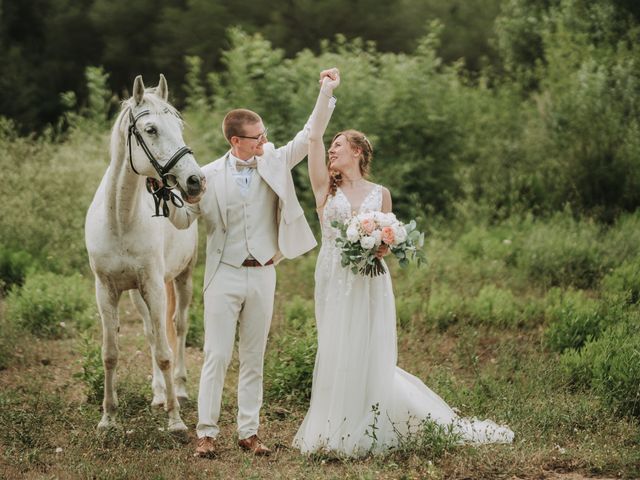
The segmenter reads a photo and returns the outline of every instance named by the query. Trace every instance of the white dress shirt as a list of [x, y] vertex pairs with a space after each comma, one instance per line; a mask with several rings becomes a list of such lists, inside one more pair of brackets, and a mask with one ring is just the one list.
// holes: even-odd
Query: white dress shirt
[[243, 160], [240, 160], [231, 153], [229, 153], [227, 161], [233, 177], [243, 197], [246, 197], [249, 191], [250, 185], [256, 169], [247, 167], [241, 168], [237, 168], [237, 163], [243, 163]]

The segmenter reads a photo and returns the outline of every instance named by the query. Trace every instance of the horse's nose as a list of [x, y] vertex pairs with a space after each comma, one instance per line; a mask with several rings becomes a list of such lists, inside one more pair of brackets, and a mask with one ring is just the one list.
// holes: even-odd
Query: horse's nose
[[187, 178], [187, 192], [190, 196], [194, 196], [199, 194], [201, 190], [201, 182], [200, 178], [196, 175], [193, 175]]

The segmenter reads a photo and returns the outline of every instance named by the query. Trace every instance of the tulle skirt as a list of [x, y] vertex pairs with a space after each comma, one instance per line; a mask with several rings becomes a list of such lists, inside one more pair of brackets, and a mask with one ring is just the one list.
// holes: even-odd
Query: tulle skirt
[[461, 418], [435, 393], [420, 380], [397, 367], [397, 352], [395, 302], [389, 273], [372, 277], [355, 274], [341, 266], [336, 250], [323, 246], [319, 254], [315, 275], [315, 308], [318, 336], [318, 349], [315, 363], [310, 407], [292, 443], [304, 453], [330, 452], [352, 456], [383, 452], [397, 445], [399, 441], [417, 433], [426, 421], [432, 421], [444, 427], [462, 440], [475, 443], [508, 443], [514, 440], [512, 431], [491, 421]]

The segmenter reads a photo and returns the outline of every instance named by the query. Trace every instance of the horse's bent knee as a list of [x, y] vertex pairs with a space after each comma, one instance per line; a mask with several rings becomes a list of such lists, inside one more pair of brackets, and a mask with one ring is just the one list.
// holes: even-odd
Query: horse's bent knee
[[159, 368], [163, 371], [169, 370], [171, 366], [171, 360], [169, 359], [158, 359], [157, 362]]
[[103, 363], [105, 370], [115, 369], [117, 365], [118, 360], [118, 356], [105, 356], [107, 357], [103, 357]]

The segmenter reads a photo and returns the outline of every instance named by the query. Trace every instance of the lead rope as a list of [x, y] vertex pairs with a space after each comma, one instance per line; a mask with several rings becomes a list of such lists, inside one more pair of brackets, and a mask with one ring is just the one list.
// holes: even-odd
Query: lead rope
[[[170, 200], [176, 208], [182, 208], [184, 205], [184, 201], [170, 189], [166, 187], [159, 181], [151, 177], [147, 177], [146, 184], [147, 191], [152, 195], [155, 206], [155, 213], [152, 217], [168, 217], [170, 213], [168, 203]], [[160, 208], [162, 208], [162, 214], [160, 214]]]

